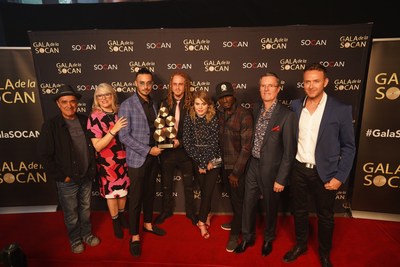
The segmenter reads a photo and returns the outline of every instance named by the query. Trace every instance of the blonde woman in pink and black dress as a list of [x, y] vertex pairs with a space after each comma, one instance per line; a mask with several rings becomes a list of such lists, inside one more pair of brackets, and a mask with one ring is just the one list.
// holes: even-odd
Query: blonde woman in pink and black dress
[[123, 228], [128, 228], [128, 224], [124, 214], [125, 207], [130, 181], [127, 173], [126, 154], [123, 146], [118, 137], [118, 132], [128, 124], [124, 117], [118, 118], [118, 101], [116, 93], [113, 87], [109, 84], [105, 83], [100, 83], [94, 93], [94, 99], [92, 107], [92, 112], [88, 120], [87, 127], [90, 133], [91, 140], [96, 151], [96, 158], [98, 174], [100, 186], [100, 195], [106, 199], [109, 212], [112, 218], [114, 234], [118, 238], [123, 238]]

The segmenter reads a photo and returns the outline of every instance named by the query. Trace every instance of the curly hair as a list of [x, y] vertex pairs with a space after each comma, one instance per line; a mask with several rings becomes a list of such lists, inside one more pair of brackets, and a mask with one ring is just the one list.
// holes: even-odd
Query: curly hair
[[169, 87], [167, 95], [167, 104], [169, 109], [171, 109], [172, 108], [174, 103], [173, 100], [172, 82], [174, 77], [177, 76], [181, 76], [184, 80], [184, 92], [185, 90], [184, 97], [184, 108], [185, 108], [189, 109], [193, 102], [192, 93], [190, 90], [190, 86], [191, 80], [188, 74], [187, 74], [183, 72], [175, 72], [170, 76]]

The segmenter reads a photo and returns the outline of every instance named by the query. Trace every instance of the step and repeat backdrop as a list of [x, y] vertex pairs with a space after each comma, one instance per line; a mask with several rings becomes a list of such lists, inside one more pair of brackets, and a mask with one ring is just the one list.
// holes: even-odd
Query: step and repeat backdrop
[[[29, 32], [30, 43], [37, 80], [37, 88], [40, 99], [42, 115], [45, 120], [53, 116], [59, 111], [52, 98], [61, 83], [71, 84], [83, 96], [79, 105], [79, 112], [89, 114], [96, 85], [102, 82], [111, 83], [117, 91], [120, 103], [135, 92], [134, 81], [136, 72], [142, 67], [146, 67], [154, 73], [155, 82], [152, 94], [155, 100], [160, 100], [166, 96], [170, 74], [176, 71], [183, 71], [189, 74], [192, 80], [191, 91], [202, 90], [207, 91], [214, 97], [216, 84], [223, 81], [230, 81], [233, 85], [239, 102], [246, 108], [251, 108], [254, 103], [259, 100], [258, 83], [259, 76], [266, 72], [276, 72], [282, 79], [284, 84], [279, 96], [280, 101], [285, 104], [290, 104], [291, 100], [303, 96], [302, 71], [308, 63], [319, 62], [328, 68], [330, 83], [327, 89], [328, 93], [353, 106], [354, 126], [358, 127], [371, 43], [371, 35], [372, 23], [361, 24], [326, 26], [292, 26], [241, 28], [156, 29], [136, 30], [90, 30], [46, 32]], [[230, 212], [229, 196], [219, 182], [215, 195], [213, 211], [221, 213]], [[178, 170], [175, 177], [176, 185], [176, 212], [184, 212], [183, 188]], [[348, 188], [346, 184], [337, 192], [337, 212], [343, 211], [348, 205], [347, 192]], [[162, 195], [160, 177], [157, 184], [156, 206], [155, 211], [160, 209]], [[100, 208], [104, 207], [104, 200], [100, 198], [98, 192], [93, 191], [94, 206]], [[13, 204], [18, 205], [27, 204], [22, 197]], [[198, 189], [195, 197], [200, 198]], [[3, 191], [4, 182], [0, 186]]]
[[36, 153], [36, 141], [40, 133], [40, 128], [43, 121], [40, 98], [35, 73], [31, 51], [29, 47], [24, 48], [0, 48], [0, 160], [0, 212], [23, 211], [25, 206], [42, 206], [53, 206], [57, 204], [56, 193], [51, 178], [47, 177], [39, 160]]
[[399, 159], [400, 143], [400, 114], [399, 110], [400, 98], [400, 54], [400, 39], [374, 39], [372, 46], [362, 119], [359, 141], [358, 155], [356, 163], [356, 172], [352, 205], [354, 217], [378, 217], [387, 220], [400, 221], [400, 163]]

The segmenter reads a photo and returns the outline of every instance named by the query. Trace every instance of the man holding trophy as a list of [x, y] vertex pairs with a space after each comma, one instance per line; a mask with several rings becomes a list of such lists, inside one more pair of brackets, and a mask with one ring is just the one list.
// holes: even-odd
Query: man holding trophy
[[157, 144], [153, 137], [155, 130], [154, 122], [157, 117], [157, 105], [152, 99], [150, 95], [153, 85], [153, 75], [147, 68], [142, 68], [136, 73], [135, 84], [137, 90], [133, 95], [122, 102], [119, 111], [119, 117], [125, 117], [128, 123], [127, 126], [121, 129], [118, 134], [121, 141], [125, 146], [127, 155], [126, 159], [128, 167], [128, 175], [130, 179], [128, 210], [129, 218], [129, 229], [132, 236], [130, 242], [130, 253], [134, 256], [141, 256], [140, 221], [140, 213], [143, 206], [143, 226], [142, 231], [161, 236], [165, 235], [165, 231], [152, 223], [153, 213], [153, 207], [155, 195], [156, 179], [159, 170], [158, 157], [163, 150], [157, 146]]
[[177, 168], [179, 168], [183, 180], [185, 201], [185, 207], [186, 217], [191, 220], [192, 224], [196, 225], [197, 221], [196, 209], [194, 199], [194, 184], [192, 160], [187, 154], [183, 147], [182, 137], [183, 131], [183, 123], [189, 108], [192, 102], [192, 96], [190, 90], [190, 78], [186, 73], [180, 72], [176, 72], [171, 75], [167, 97], [162, 101], [158, 116], [155, 122], [156, 130], [154, 136], [155, 140], [158, 141], [158, 146], [164, 149], [160, 157], [161, 162], [162, 182], [163, 200], [161, 213], [155, 220], [154, 224], [162, 224], [167, 218], [172, 216], [175, 204], [173, 200], [174, 176]]

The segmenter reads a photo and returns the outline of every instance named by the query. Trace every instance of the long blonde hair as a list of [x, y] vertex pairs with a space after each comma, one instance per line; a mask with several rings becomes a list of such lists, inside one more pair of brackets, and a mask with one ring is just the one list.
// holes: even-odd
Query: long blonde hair
[[106, 83], [100, 83], [97, 87], [95, 91], [94, 96], [92, 107], [92, 112], [97, 111], [95, 110], [102, 111], [102, 109], [99, 104], [97, 97], [97, 95], [108, 93], [111, 93], [112, 95], [112, 109], [114, 113], [117, 112], [118, 112], [119, 106], [118, 102], [118, 98], [115, 90], [110, 84]]
[[191, 91], [190, 90], [190, 84], [191, 80], [187, 73], [181, 72], [175, 72], [170, 76], [169, 87], [167, 95], [167, 100], [168, 108], [170, 109], [172, 108], [174, 103], [173, 100], [172, 81], [175, 76], [181, 76], [184, 80], [184, 107], [188, 109], [191, 105], [193, 100]]
[[194, 107], [194, 100], [198, 98], [199, 99], [205, 103], [208, 104], [208, 108], [205, 115], [206, 121], [207, 123], [211, 121], [211, 120], [215, 115], [216, 113], [213, 100], [212, 99], [208, 94], [206, 91], [197, 91], [192, 94], [193, 99], [193, 103], [190, 108], [189, 110], [189, 114], [192, 121], [195, 121], [196, 117], [196, 113]]

